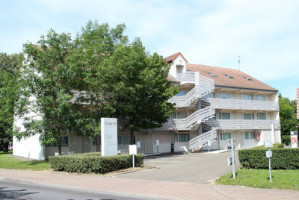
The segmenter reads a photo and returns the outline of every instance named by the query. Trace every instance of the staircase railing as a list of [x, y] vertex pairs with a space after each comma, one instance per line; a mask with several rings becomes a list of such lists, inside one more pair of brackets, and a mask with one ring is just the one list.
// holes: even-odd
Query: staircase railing
[[205, 146], [208, 142], [208, 141], [212, 141], [216, 139], [217, 137], [217, 133], [215, 128], [212, 128], [211, 130], [196, 137], [189, 141], [189, 150], [191, 151], [197, 149], [197, 148]]

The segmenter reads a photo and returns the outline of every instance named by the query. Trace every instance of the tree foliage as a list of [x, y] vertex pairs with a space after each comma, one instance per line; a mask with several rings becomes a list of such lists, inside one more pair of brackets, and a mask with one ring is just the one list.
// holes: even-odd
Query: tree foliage
[[296, 115], [296, 107], [294, 103], [294, 101], [290, 101], [289, 98], [285, 97], [282, 97], [280, 94], [279, 99], [280, 115], [281, 129], [282, 135], [290, 135], [290, 131], [298, 130], [298, 121]]
[[19, 67], [20, 55], [16, 54], [9, 55], [5, 53], [0, 53], [0, 150], [8, 151], [8, 146], [12, 141], [13, 126], [14, 106], [17, 97], [17, 93], [18, 89], [17, 79], [19, 75]]
[[19, 106], [19, 111], [21, 111], [24, 121], [25, 131], [22, 132], [23, 136], [29, 136], [37, 133], [41, 134], [41, 140], [44, 145], [52, 144], [57, 141], [58, 151], [61, 155], [61, 148], [62, 136], [71, 134], [71, 133], [78, 124], [78, 120], [80, 117], [80, 113], [74, 109], [72, 104], [70, 103], [73, 97], [72, 86], [72, 82], [75, 78], [75, 74], [72, 69], [68, 64], [68, 57], [72, 51], [73, 43], [70, 35], [65, 33], [59, 34], [52, 30], [50, 30], [46, 36], [42, 36], [36, 45], [29, 43], [25, 44], [24, 53], [28, 56], [22, 69], [24, 83], [22, 90], [22, 100], [18, 101], [24, 106]]

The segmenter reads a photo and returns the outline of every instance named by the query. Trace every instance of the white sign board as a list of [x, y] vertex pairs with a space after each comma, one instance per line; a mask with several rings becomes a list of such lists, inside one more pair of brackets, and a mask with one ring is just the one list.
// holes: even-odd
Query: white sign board
[[272, 151], [268, 150], [267, 152], [266, 150], [266, 156], [267, 158], [271, 158], [272, 156]]
[[264, 145], [266, 148], [273, 147], [273, 145], [272, 141], [268, 141], [270, 140], [264, 142], [266, 143]]
[[156, 145], [159, 146], [159, 140], [156, 140]]
[[116, 155], [118, 154], [117, 147], [118, 149], [117, 134], [117, 119], [115, 118], [101, 118], [101, 155], [104, 156], [109, 156]]
[[129, 145], [129, 154], [132, 155], [136, 155], [137, 153], [137, 145]]

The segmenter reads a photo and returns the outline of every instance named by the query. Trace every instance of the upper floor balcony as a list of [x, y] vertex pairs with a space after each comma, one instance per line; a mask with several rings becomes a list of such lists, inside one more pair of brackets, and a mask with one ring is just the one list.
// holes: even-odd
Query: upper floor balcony
[[280, 129], [280, 121], [278, 120], [242, 120], [236, 119], [224, 120], [216, 119], [218, 120], [208, 121], [206, 123], [213, 127], [217, 127], [221, 129], [222, 130], [252, 130], [267, 129], [271, 129], [271, 124], [273, 124], [275, 129]]
[[230, 99], [210, 98], [208, 100], [211, 104], [213, 108], [218, 109], [223, 109], [242, 110], [250, 110], [269, 111], [279, 111], [279, 103], [274, 101], [266, 101], [248, 100]]

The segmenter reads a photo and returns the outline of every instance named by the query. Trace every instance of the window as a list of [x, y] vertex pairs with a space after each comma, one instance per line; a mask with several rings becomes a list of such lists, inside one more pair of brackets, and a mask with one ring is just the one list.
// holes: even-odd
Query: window
[[[96, 145], [96, 143], [97, 137], [93, 137], [92, 144], [92, 145]], [[101, 137], [99, 137], [99, 144], [101, 144]]]
[[210, 72], [208, 72], [206, 73], [213, 77], [217, 77], [218, 76]]
[[203, 97], [206, 98], [215, 98], [215, 94], [216, 93], [212, 92], [207, 94]]
[[229, 120], [230, 118], [230, 113], [219, 113], [219, 119], [225, 120]]
[[176, 74], [180, 74], [183, 73], [184, 67], [183, 65], [176, 65]]
[[[68, 145], [68, 136], [63, 136], [61, 139], [61, 146], [63, 147], [67, 147]], [[47, 145], [47, 146], [52, 147], [58, 147], [58, 142], [57, 141], [58, 137], [55, 137], [56, 142], [55, 140], [54, 144]]]
[[248, 80], [248, 81], [252, 81], [252, 79], [244, 76], [241, 76], [244, 78]]
[[245, 100], [253, 100], [253, 95], [243, 94], [242, 95], [242, 99]]
[[245, 132], [245, 139], [255, 139], [256, 137], [256, 136], [255, 132]]
[[259, 101], [265, 101], [266, 100], [265, 96], [261, 95], [256, 95], [256, 100]]
[[182, 96], [186, 95], [186, 91], [185, 90], [181, 90], [174, 96]]
[[266, 120], [266, 113], [258, 113], [257, 115], [257, 119], [260, 120]]
[[118, 136], [118, 144], [122, 144], [126, 145], [130, 144], [130, 136], [124, 136], [126, 135], [122, 136]]
[[231, 139], [231, 133], [220, 133], [220, 140], [224, 140]]
[[172, 113], [170, 116], [170, 119], [180, 119], [188, 117], [187, 116], [187, 112], [174, 112], [176, 113]]
[[189, 134], [175, 134], [175, 142], [189, 142]]
[[229, 94], [227, 93], [217, 93], [217, 98], [225, 99], [229, 99]]
[[235, 78], [234, 77], [227, 74], [222, 74], [225, 76], [231, 79]]
[[254, 114], [244, 114], [244, 120], [254, 120]]

